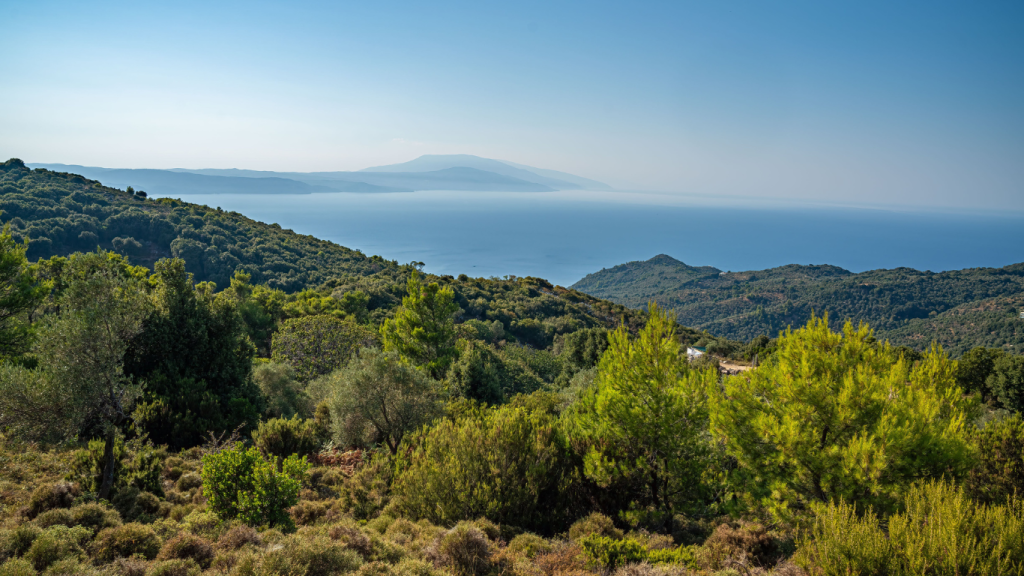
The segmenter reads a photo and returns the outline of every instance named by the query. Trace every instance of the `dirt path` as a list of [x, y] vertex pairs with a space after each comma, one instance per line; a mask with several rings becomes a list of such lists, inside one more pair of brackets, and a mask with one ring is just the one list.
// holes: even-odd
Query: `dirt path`
[[752, 366], [746, 365], [735, 364], [724, 360], [720, 360], [719, 364], [722, 369], [728, 370], [732, 372], [741, 372], [750, 370]]

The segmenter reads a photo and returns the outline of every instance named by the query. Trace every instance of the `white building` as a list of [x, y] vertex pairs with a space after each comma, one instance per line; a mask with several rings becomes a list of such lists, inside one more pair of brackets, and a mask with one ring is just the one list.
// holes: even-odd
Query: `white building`
[[706, 354], [706, 347], [687, 347], [687, 356], [688, 360], [692, 360], [700, 357]]

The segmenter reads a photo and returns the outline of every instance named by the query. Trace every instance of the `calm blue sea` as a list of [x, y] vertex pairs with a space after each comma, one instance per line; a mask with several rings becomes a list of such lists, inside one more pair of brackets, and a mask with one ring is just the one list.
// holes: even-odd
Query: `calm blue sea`
[[277, 223], [286, 228], [400, 262], [424, 261], [428, 272], [479, 277], [512, 275], [541, 277], [567, 287], [589, 273], [629, 261], [647, 259], [662, 252], [692, 265], [708, 265], [731, 271], [762, 269], [787, 264], [833, 264], [854, 271], [904, 266], [935, 271], [973, 267], [999, 267], [1024, 260], [1024, 216], [927, 213], [865, 209], [746, 207], [742, 201], [729, 206], [702, 205], [692, 198], [646, 194], [577, 192], [533, 193], [422, 192], [390, 194], [230, 195], [188, 195], [183, 200], [239, 212], [257, 220]]

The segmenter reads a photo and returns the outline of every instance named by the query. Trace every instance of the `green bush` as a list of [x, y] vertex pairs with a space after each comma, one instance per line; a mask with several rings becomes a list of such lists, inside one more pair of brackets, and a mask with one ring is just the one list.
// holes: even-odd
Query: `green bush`
[[37, 516], [35, 523], [42, 528], [58, 525], [62, 525], [70, 527], [77, 526], [82, 526], [90, 529], [94, 534], [103, 529], [120, 525], [121, 519], [117, 511], [96, 503], [88, 503], [69, 509], [56, 509], [47, 511]]
[[157, 560], [191, 559], [204, 569], [209, 567], [214, 557], [213, 546], [209, 540], [189, 533], [181, 533], [166, 542], [157, 556]]
[[939, 576], [950, 575], [964, 576], [1024, 573], [1024, 504], [1015, 498], [1006, 506], [980, 505], [968, 499], [962, 489], [942, 481], [912, 487], [900, 498], [903, 510], [887, 518], [887, 531], [881, 524], [880, 518], [871, 511], [859, 515], [852, 505], [841, 502], [818, 506], [813, 524], [801, 540], [795, 561], [813, 574], [885, 574], [896, 576], [926, 574]]
[[123, 519], [130, 521], [149, 522], [155, 519], [160, 509], [160, 501], [158, 497], [148, 492], [144, 492], [133, 486], [119, 489], [112, 499], [112, 503]]
[[603, 536], [615, 539], [620, 539], [624, 536], [622, 530], [616, 528], [612, 519], [607, 516], [597, 512], [593, 512], [588, 516], [573, 523], [569, 530], [568, 535], [571, 540], [577, 540], [583, 537], [592, 535]]
[[267, 552], [260, 561], [257, 570], [258, 574], [289, 576], [293, 574], [302, 574], [306, 576], [330, 576], [355, 571], [362, 565], [362, 560], [356, 552], [339, 543], [334, 542], [325, 537], [320, 536], [313, 538], [291, 538], [281, 546]]
[[556, 420], [552, 415], [512, 405], [506, 405], [459, 418], [440, 420], [411, 442], [405, 465], [393, 486], [400, 509], [413, 518], [425, 518], [436, 524], [449, 525], [459, 521], [485, 517], [496, 522], [533, 530], [556, 531], [567, 526], [574, 512], [575, 462]]
[[252, 437], [255, 445], [265, 457], [274, 457], [279, 464], [286, 458], [292, 455], [307, 456], [315, 453], [319, 450], [320, 444], [318, 437], [316, 424], [313, 420], [301, 419], [297, 415], [292, 418], [277, 418], [260, 422], [257, 429], [252, 432]]
[[[115, 465], [114, 470], [114, 489], [119, 490], [130, 487], [163, 496], [161, 473], [163, 469], [163, 451], [138, 441], [130, 442], [126, 445], [121, 438], [117, 438], [114, 450]], [[87, 447], [74, 452], [72, 456], [71, 470], [66, 478], [76, 481], [86, 492], [98, 492], [102, 479], [102, 475], [105, 464], [104, 451], [106, 441], [99, 439], [89, 441]]]
[[33, 522], [41, 528], [47, 528], [56, 525], [73, 526], [74, 524], [71, 515], [70, 510], [66, 509], [53, 509], [39, 514]]
[[686, 566], [690, 568], [696, 568], [696, 564], [691, 550], [684, 547], [650, 550], [642, 544], [630, 538], [618, 539], [595, 535], [589, 535], [580, 539], [579, 543], [588, 559], [592, 564], [608, 570], [613, 570], [624, 565], [645, 562], [653, 564], [674, 564]]
[[648, 551], [643, 545], [631, 539], [614, 539], [602, 536], [590, 535], [580, 539], [579, 544], [590, 561], [598, 566], [608, 569], [613, 569], [626, 564], [647, 561]]
[[37, 525], [30, 523], [25, 523], [11, 530], [0, 530], [0, 561], [13, 557], [23, 555], [29, 548], [42, 531]]
[[341, 498], [344, 508], [352, 514], [356, 519], [365, 520], [375, 518], [391, 501], [391, 485], [393, 480], [394, 468], [392, 459], [383, 453], [374, 453], [368, 462], [364, 463], [350, 478], [346, 479], [341, 491]]
[[195, 488], [198, 488], [202, 486], [202, 478], [200, 474], [190, 472], [181, 475], [177, 480], [175, 487], [182, 492], [187, 492]]
[[138, 555], [149, 560], [154, 559], [161, 549], [161, 540], [153, 529], [146, 525], [135, 523], [130, 523], [116, 527], [103, 530], [96, 536], [91, 548], [93, 559], [99, 563], [109, 563], [118, 558], [127, 558]]
[[12, 558], [0, 565], [0, 576], [36, 576], [37, 572], [30, 561], [20, 558]]
[[494, 546], [484, 533], [471, 522], [459, 522], [455, 527], [438, 536], [434, 543], [427, 549], [427, 558], [440, 568], [447, 569], [457, 576], [484, 576], [492, 569], [491, 557], [495, 550]]
[[363, 349], [347, 366], [318, 381], [317, 385], [330, 395], [328, 399], [336, 444], [341, 446], [367, 447], [378, 443], [385, 444], [394, 455], [404, 437], [441, 414], [441, 407], [437, 392], [440, 385], [429, 378], [423, 370], [419, 370], [394, 353], [385, 353], [375, 349]]
[[545, 539], [537, 535], [530, 533], [525, 533], [515, 536], [508, 544], [507, 549], [515, 554], [521, 554], [527, 558], [532, 559], [539, 554], [544, 554], [552, 551], [552, 545]]
[[34, 518], [42, 512], [58, 508], [70, 508], [73, 504], [75, 499], [80, 493], [78, 486], [67, 482], [59, 482], [54, 484], [40, 486], [31, 495], [26, 514], [29, 518]]
[[84, 546], [92, 535], [88, 529], [80, 527], [69, 527], [61, 525], [56, 525], [44, 530], [34, 541], [24, 557], [31, 562], [37, 570], [44, 570], [58, 560], [70, 559], [81, 560], [86, 558]]
[[104, 529], [121, 525], [122, 521], [118, 512], [106, 506], [96, 503], [86, 503], [70, 509], [73, 525], [89, 528], [95, 534]]
[[259, 545], [261, 541], [260, 535], [256, 530], [249, 526], [243, 525], [233, 527], [221, 535], [217, 542], [217, 547], [226, 550], [237, 550], [247, 545]]
[[203, 457], [203, 491], [208, 500], [209, 509], [222, 519], [237, 519], [252, 526], [272, 525], [290, 528], [293, 524], [286, 510], [297, 503], [301, 482], [309, 466], [304, 457], [289, 456], [281, 464], [281, 472], [277, 471], [274, 465], [266, 460], [255, 447], [247, 449], [239, 443], [232, 447]]

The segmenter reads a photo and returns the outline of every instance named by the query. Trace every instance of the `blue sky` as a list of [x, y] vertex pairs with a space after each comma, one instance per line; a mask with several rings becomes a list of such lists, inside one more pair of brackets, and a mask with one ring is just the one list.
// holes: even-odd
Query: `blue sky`
[[830, 202], [1024, 210], [1024, 3], [1018, 2], [576, 2], [173, 2], [35, 2], [5, 2], [0, 49], [4, 64], [0, 90], [0, 157], [114, 167], [231, 167], [272, 170], [345, 170], [408, 160], [425, 153], [468, 153], [572, 172], [624, 188], [697, 194], [773, 197]]

